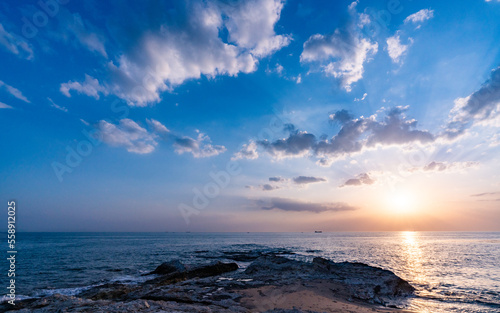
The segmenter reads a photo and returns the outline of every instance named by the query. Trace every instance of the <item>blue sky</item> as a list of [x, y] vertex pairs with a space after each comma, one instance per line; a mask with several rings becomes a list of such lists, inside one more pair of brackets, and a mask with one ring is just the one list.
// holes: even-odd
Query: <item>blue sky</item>
[[500, 230], [498, 219], [500, 191], [499, 166], [500, 40], [500, 4], [496, 1], [433, 2], [429, 1], [283, 1], [275, 0], [221, 1], [80, 2], [48, 0], [40, 4], [27, 1], [4, 1], [0, 6], [0, 129], [2, 134], [0, 162], [0, 199], [5, 203], [12, 198], [18, 202], [18, 228], [27, 231], [271, 231], [350, 230]]

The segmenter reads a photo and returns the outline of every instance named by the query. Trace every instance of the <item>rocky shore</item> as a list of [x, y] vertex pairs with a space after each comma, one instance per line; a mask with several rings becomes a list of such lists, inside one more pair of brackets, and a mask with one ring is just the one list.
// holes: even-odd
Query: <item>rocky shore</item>
[[151, 278], [140, 284], [109, 283], [88, 289], [75, 296], [55, 295], [18, 301], [14, 307], [6, 303], [0, 305], [0, 312], [172, 312], [288, 312], [292, 313], [309, 312], [378, 312], [403, 311], [393, 304], [406, 297], [412, 295], [415, 289], [408, 283], [390, 271], [360, 263], [341, 262], [337, 263], [318, 257], [311, 262], [293, 260], [276, 254], [235, 253], [231, 256], [237, 260], [253, 261], [245, 270], [239, 269], [236, 263], [224, 263], [216, 261], [209, 265], [189, 267], [176, 260], [164, 263], [146, 276]]

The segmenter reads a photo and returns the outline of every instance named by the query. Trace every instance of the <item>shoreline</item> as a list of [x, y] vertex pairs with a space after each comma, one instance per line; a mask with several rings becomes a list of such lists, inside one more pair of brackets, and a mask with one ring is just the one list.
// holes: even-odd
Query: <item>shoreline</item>
[[15, 308], [6, 303], [0, 304], [0, 311], [13, 312], [37, 312], [41, 313], [57, 311], [116, 312], [159, 312], [163, 311], [188, 312], [287, 312], [291, 313], [310, 312], [411, 312], [395, 304], [413, 295], [414, 289], [411, 285], [390, 271], [360, 263], [343, 262], [337, 263], [319, 257], [310, 262], [293, 260], [276, 254], [235, 253], [235, 258], [253, 259], [245, 270], [241, 270], [236, 263], [226, 263], [218, 262], [207, 265], [189, 267], [176, 260], [163, 263], [153, 271], [143, 275], [146, 281], [133, 285], [114, 282], [88, 288], [73, 296], [66, 296], [58, 294], [18, 301]]

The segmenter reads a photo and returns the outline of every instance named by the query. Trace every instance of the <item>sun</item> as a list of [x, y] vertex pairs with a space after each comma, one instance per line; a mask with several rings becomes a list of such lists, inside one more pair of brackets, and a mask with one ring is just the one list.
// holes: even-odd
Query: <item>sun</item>
[[410, 213], [414, 211], [416, 206], [416, 200], [415, 196], [411, 193], [407, 191], [396, 191], [388, 195], [387, 199], [387, 204], [390, 210], [397, 213]]

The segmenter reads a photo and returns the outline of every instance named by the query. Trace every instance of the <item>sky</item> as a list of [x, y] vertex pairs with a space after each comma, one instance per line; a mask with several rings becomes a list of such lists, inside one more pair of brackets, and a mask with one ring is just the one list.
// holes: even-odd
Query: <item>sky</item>
[[459, 231], [500, 231], [500, 1], [298, 1], [294, 0], [116, 1], [71, 1], [67, 0], [7, 1], [0, 3], [0, 202], [15, 200], [18, 231], [396, 231], [400, 230]]

